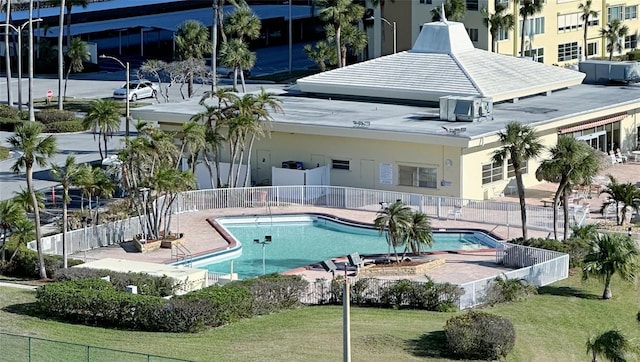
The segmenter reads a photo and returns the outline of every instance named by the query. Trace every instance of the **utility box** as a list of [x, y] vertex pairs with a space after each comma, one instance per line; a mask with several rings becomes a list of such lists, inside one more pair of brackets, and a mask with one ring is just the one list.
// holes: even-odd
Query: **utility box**
[[125, 287], [126, 292], [129, 293], [134, 294], [138, 294], [138, 290], [137, 286], [133, 285], [129, 285]]

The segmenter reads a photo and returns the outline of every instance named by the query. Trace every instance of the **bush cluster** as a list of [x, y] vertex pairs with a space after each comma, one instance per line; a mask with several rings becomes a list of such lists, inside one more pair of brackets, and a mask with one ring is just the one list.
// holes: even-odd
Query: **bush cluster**
[[588, 241], [580, 238], [571, 238], [562, 242], [554, 239], [537, 238], [533, 238], [523, 241], [522, 238], [512, 239], [511, 243], [527, 246], [560, 252], [569, 254], [570, 260], [570, 268], [576, 268], [581, 267], [585, 256], [589, 253], [590, 245]]
[[8, 118], [0, 117], [0, 131], [14, 132], [17, 125], [18, 125], [25, 121], [20, 119]]
[[0, 104], [0, 118], [13, 119], [20, 119], [20, 112], [18, 108], [3, 104]]
[[86, 130], [81, 120], [76, 119], [69, 121], [61, 121], [45, 124], [43, 128], [44, 132], [49, 133], [64, 133], [77, 132], [81, 132]]
[[473, 359], [496, 360], [507, 356], [514, 346], [516, 337], [514, 325], [507, 319], [500, 316], [478, 311], [472, 311], [467, 313], [453, 317], [446, 322], [445, 331], [448, 350], [458, 358]]
[[75, 121], [76, 117], [74, 112], [62, 110], [54, 109], [45, 109], [35, 113], [35, 120], [45, 125], [53, 123]]
[[483, 303], [491, 305], [501, 303], [518, 301], [523, 300], [532, 295], [538, 294], [536, 287], [530, 284], [525, 279], [513, 279], [496, 277], [489, 285], [485, 292]]
[[144, 273], [123, 273], [102, 269], [78, 268], [70, 268], [62, 270], [55, 274], [54, 281], [75, 281], [85, 279], [94, 279], [109, 276], [110, 282], [115, 290], [125, 292], [128, 285], [133, 285], [137, 286], [139, 294], [164, 297], [165, 296], [173, 295], [177, 287], [174, 280], [165, 275], [160, 277], [151, 275]]
[[[12, 261], [5, 263], [0, 266], [0, 274], [14, 277], [36, 279], [40, 279], [38, 257], [37, 252], [29, 249], [24, 245], [21, 245]], [[61, 271], [63, 266], [62, 256], [52, 255], [44, 255], [44, 259], [47, 276], [51, 278]], [[74, 266], [82, 263], [81, 261], [73, 259], [68, 259], [68, 266]], [[15, 248], [7, 244], [6, 255], [13, 255]]]
[[306, 291], [308, 284], [301, 276], [291, 275], [270, 274], [257, 278], [247, 279], [230, 283], [231, 286], [239, 286], [244, 288], [251, 292], [253, 298], [252, 303], [253, 315], [263, 315], [283, 310], [297, 308], [300, 304], [300, 298]]
[[[406, 280], [388, 281], [383, 287], [372, 279], [363, 278], [352, 284], [350, 290], [351, 303], [360, 306], [369, 306], [393, 308], [398, 309], [403, 308], [422, 309], [445, 312], [456, 311], [459, 304], [459, 299], [465, 293], [459, 286], [449, 283], [437, 283], [429, 278], [426, 282], [421, 282]], [[342, 303], [343, 297], [343, 286], [344, 280], [341, 276], [333, 280], [331, 288], [331, 303]]]

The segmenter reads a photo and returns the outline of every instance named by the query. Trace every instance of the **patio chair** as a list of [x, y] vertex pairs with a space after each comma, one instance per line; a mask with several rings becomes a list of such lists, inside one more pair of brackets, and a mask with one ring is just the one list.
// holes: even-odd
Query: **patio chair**
[[616, 157], [619, 161], [617, 162], [626, 163], [628, 160], [627, 156], [623, 155], [622, 154], [620, 148], [617, 148], [615, 153]]
[[350, 254], [347, 257], [349, 262], [349, 266], [356, 267], [357, 273], [360, 269], [360, 268], [368, 264], [372, 264], [375, 262], [372, 260], [366, 260], [361, 258], [358, 252]]
[[335, 277], [335, 272], [337, 269], [337, 267], [333, 261], [334, 260], [329, 259], [321, 262], [321, 265], [326, 272], [331, 272], [333, 277]]
[[612, 164], [614, 165], [621, 162], [621, 159], [619, 162], [618, 159], [612, 151], [611, 150], [607, 152], [610, 158]]
[[462, 216], [462, 207], [461, 205], [457, 205], [451, 210], [449, 210], [448, 214], [447, 219], [450, 219], [450, 217], [453, 217], [456, 221], [458, 217]]

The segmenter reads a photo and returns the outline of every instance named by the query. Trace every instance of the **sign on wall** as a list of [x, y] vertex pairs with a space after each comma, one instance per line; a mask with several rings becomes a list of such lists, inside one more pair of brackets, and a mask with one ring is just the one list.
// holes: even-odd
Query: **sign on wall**
[[389, 163], [380, 163], [380, 168], [379, 172], [380, 178], [380, 184], [388, 185], [392, 185], [393, 183], [393, 164]]

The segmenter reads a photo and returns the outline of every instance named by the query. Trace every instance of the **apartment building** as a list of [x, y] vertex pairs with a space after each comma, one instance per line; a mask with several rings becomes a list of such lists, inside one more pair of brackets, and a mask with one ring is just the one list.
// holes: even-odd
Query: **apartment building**
[[[584, 23], [581, 19], [581, 11], [578, 6], [586, 0], [545, 0], [542, 12], [528, 19], [524, 26], [525, 36], [524, 53], [539, 62], [564, 66], [575, 64], [583, 57], [583, 29]], [[613, 20], [618, 19], [629, 28], [628, 35], [620, 40], [623, 54], [638, 47], [638, 38], [640, 30], [640, 22], [638, 18], [638, 11], [640, 0], [593, 0], [592, 7], [599, 15], [588, 22], [587, 45], [589, 57], [608, 57], [606, 40], [600, 36], [600, 30]], [[518, 15], [518, 7], [514, 7], [515, 1], [504, 0], [466, 0], [466, 12], [463, 21], [475, 48], [491, 50], [491, 36], [483, 21], [484, 16], [482, 9], [487, 9], [488, 13], [494, 13], [496, 1], [501, 2], [508, 6], [507, 11], [519, 19], [516, 29], [508, 31], [499, 31], [496, 50], [500, 54], [520, 55], [520, 44], [522, 27], [522, 20]], [[431, 10], [441, 6], [442, 0], [396, 0], [395, 2], [387, 1], [378, 12], [386, 19], [397, 24], [397, 47], [399, 51], [410, 49], [417, 38], [424, 23], [431, 22]], [[382, 54], [392, 53], [393, 39], [389, 27], [381, 22], [381, 32]]]

